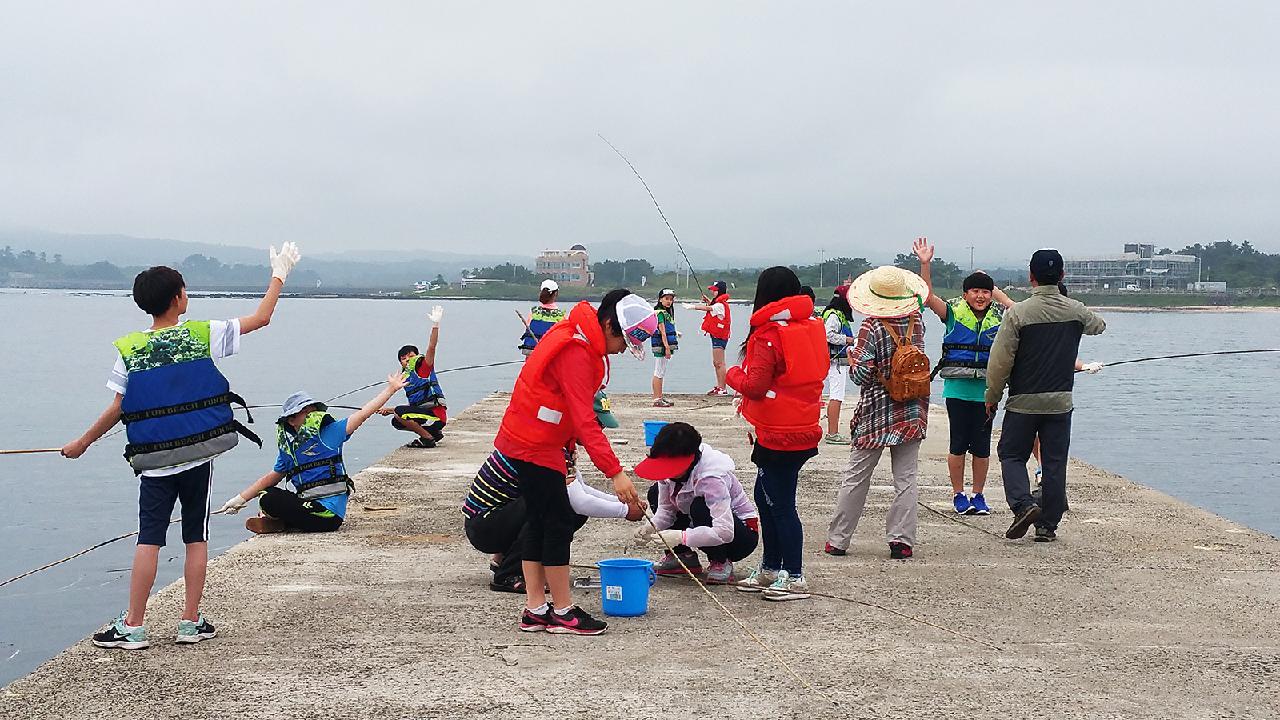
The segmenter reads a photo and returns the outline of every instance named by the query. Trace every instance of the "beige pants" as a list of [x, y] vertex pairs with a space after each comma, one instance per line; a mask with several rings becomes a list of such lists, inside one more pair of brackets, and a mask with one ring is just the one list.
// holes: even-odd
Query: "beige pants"
[[[881, 456], [883, 448], [861, 449], [854, 447], [851, 452], [849, 464], [837, 494], [835, 514], [829, 525], [828, 542], [836, 548], [847, 549], [863, 513], [874, 470]], [[918, 495], [917, 472], [918, 457], [921, 443], [917, 440], [890, 448], [892, 471], [895, 493], [887, 514], [886, 528], [887, 540], [901, 542], [914, 547], [917, 527], [917, 505]]]

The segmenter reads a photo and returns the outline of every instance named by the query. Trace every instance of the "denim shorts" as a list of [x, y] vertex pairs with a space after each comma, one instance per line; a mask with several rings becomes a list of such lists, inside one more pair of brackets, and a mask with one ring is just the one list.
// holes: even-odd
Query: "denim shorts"
[[727, 349], [728, 339], [721, 339], [713, 337], [711, 339], [711, 344], [713, 349]]

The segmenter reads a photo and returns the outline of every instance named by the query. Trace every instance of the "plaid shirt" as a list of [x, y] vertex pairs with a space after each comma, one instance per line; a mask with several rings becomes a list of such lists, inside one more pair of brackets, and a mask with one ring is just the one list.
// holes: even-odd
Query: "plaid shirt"
[[855, 384], [861, 386], [861, 394], [850, 427], [854, 447], [865, 449], [894, 446], [923, 439], [926, 435], [928, 414], [928, 397], [900, 403], [892, 400], [880, 380], [880, 373], [888, 374], [895, 345], [883, 323], [890, 322], [901, 337], [906, 334], [910, 318], [915, 317], [912, 343], [924, 350], [924, 320], [918, 312], [904, 318], [883, 320], [875, 318], [867, 318], [862, 322], [852, 352], [854, 362], [849, 371]]

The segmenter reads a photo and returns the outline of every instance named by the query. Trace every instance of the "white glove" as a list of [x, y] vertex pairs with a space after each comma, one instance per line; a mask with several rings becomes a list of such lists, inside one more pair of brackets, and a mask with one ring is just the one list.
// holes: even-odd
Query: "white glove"
[[650, 539], [658, 532], [653, 524], [649, 521], [644, 521], [634, 533], [634, 540], [639, 543], [644, 544], [650, 542]]
[[295, 243], [291, 242], [285, 242], [278, 253], [274, 246], [270, 246], [270, 262], [272, 269], [272, 277], [280, 279], [283, 283], [292, 269], [301, 258], [300, 254]]
[[216, 513], [233, 515], [237, 513], [247, 505], [249, 501], [245, 499], [240, 495], [236, 494], [226, 501], [222, 507]]
[[444, 313], [443, 306], [433, 306], [428, 316], [432, 323], [433, 327], [438, 327], [443, 317]]
[[649, 543], [659, 546], [663, 546], [673, 548], [684, 543], [685, 532], [683, 530], [671, 529], [651, 533], [647, 539]]
[[1096, 374], [1103, 369], [1103, 364], [1098, 362], [1092, 362], [1082, 365], [1082, 371], [1091, 374]]
[[684, 309], [690, 310], [694, 310], [700, 307], [698, 304], [692, 303], [683, 303], [682, 305]]

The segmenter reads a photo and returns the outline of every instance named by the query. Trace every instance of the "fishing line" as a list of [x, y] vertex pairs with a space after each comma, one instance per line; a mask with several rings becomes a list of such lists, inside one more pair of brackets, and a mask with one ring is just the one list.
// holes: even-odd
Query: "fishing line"
[[[68, 556], [0, 582], [0, 588], [27, 577], [80, 557], [94, 550], [115, 542], [138, 535], [140, 531], [135, 531], [114, 537], [84, 549]], [[170, 525], [180, 522], [182, 517], [171, 519]], [[220, 510], [211, 512], [211, 515], [221, 514]]]
[[655, 206], [667, 228], [675, 241], [682, 256], [685, 261], [694, 282], [701, 290], [703, 287], [675, 231], [646, 181], [627, 157], [615, 146], [602, 135], [598, 133], [599, 136], [628, 166], [642, 184]]
[[[657, 532], [657, 536], [667, 550], [677, 561], [685, 572], [725, 615], [735, 622], [743, 632], [763, 649], [795, 679], [805, 688], [820, 695], [834, 705], [840, 706], [840, 703], [824, 691], [816, 687], [797, 673], [787, 661], [775, 650], [766, 643], [741, 620], [724, 605], [689, 568], [680, 556], [661, 534]], [[653, 521], [653, 516], [648, 508], [644, 508], [644, 513], [651, 527], [655, 527]]]

